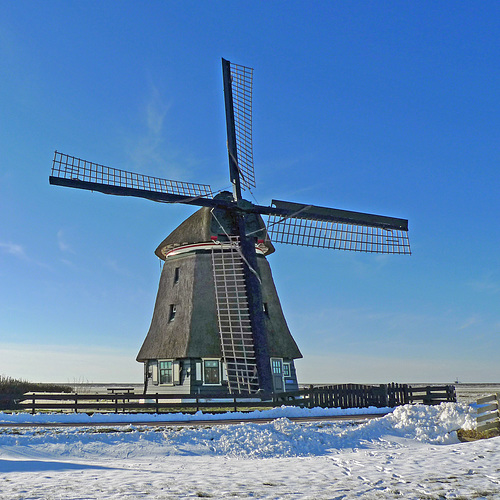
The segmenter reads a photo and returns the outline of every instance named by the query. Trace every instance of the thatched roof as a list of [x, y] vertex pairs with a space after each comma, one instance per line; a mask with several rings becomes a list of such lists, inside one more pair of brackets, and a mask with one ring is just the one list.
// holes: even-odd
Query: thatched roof
[[[207, 207], [203, 207], [192, 215], [181, 224], [166, 238], [160, 244], [156, 249], [155, 253], [160, 259], [165, 260], [165, 252], [175, 247], [187, 244], [192, 244], [211, 241], [212, 237], [218, 237], [225, 234], [234, 235], [238, 234], [234, 218], [231, 213], [221, 209], [211, 209]], [[246, 218], [246, 227], [247, 233], [252, 233], [256, 239], [264, 240], [267, 248], [266, 255], [269, 255], [275, 251], [274, 247], [268, 237], [264, 222], [259, 214], [248, 214]], [[214, 197], [224, 199], [232, 199], [231, 193], [223, 192]]]

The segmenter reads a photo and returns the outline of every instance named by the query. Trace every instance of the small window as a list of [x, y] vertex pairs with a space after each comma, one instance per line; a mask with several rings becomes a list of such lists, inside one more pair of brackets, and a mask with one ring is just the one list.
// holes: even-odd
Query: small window
[[170, 306], [169, 313], [169, 320], [167, 321], [171, 322], [174, 320], [176, 313], [176, 306], [175, 304], [171, 304]]
[[283, 363], [283, 373], [285, 377], [290, 377], [291, 375], [291, 367], [290, 363]]
[[272, 362], [272, 370], [273, 374], [277, 375], [281, 375], [282, 373], [282, 361], [279, 359], [273, 359]]
[[173, 384], [173, 361], [159, 361], [159, 384]]
[[263, 304], [263, 310], [265, 315], [268, 316], [269, 316], [268, 304], [269, 303], [265, 302]]
[[204, 383], [213, 385], [220, 384], [220, 360], [204, 360]]
[[174, 271], [174, 284], [177, 284], [179, 281], [179, 276], [180, 268], [178, 267], [176, 267]]

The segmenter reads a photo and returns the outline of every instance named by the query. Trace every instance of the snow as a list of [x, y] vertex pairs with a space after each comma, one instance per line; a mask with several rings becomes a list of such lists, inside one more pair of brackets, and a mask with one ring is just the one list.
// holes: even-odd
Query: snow
[[105, 414], [95, 413], [91, 415], [84, 413], [60, 414], [37, 414], [33, 415], [26, 413], [9, 414], [0, 412], [0, 424], [5, 423], [109, 423], [152, 421], [156, 423], [163, 422], [221, 420], [245, 420], [259, 418], [272, 418], [315, 417], [321, 417], [335, 415], [356, 415], [386, 413], [393, 410], [390, 408], [378, 408], [374, 407], [342, 409], [338, 408], [315, 408], [309, 409], [290, 406], [283, 406], [267, 410], [248, 412], [230, 412], [222, 414], [212, 414], [199, 411], [194, 414], [173, 413], [167, 414], [119, 414], [109, 413]]
[[[385, 416], [360, 423], [345, 421], [328, 421], [300, 423], [289, 420], [292, 416], [323, 415], [327, 412], [342, 414], [342, 410], [280, 408], [256, 414], [266, 417], [278, 417], [273, 422], [227, 425], [175, 426], [168, 422], [169, 416], [140, 415], [137, 421], [165, 419], [161, 426], [151, 427], [137, 424], [116, 426], [123, 415], [54, 415], [0, 414], [0, 422], [11, 422], [13, 426], [0, 428], [0, 498], [4, 499], [199, 498], [305, 498], [316, 499], [385, 498], [432, 499], [445, 498], [500, 498], [500, 438], [460, 444], [455, 431], [460, 428], [473, 428], [476, 423], [474, 407], [461, 403], [444, 403], [439, 406], [410, 405], [399, 407]], [[15, 427], [15, 423], [27, 421], [65, 423], [107, 422], [106, 427]], [[193, 415], [175, 416], [175, 420], [193, 420]], [[208, 420], [213, 417], [198, 413], [195, 419]], [[226, 418], [234, 419], [236, 414], [230, 413]]]

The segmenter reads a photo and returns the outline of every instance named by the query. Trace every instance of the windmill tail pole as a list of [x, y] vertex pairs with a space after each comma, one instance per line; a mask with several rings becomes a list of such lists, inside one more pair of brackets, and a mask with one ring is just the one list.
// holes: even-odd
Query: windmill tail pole
[[257, 267], [257, 260], [253, 238], [248, 238], [245, 233], [245, 229], [244, 216], [240, 216], [239, 222], [241, 251], [244, 258], [244, 265], [245, 281], [247, 290], [248, 304], [250, 315], [256, 362], [259, 380], [259, 387], [264, 393], [269, 393], [273, 392], [273, 385], [270, 358], [268, 348], [261, 287], [261, 283], [259, 277], [256, 273]]

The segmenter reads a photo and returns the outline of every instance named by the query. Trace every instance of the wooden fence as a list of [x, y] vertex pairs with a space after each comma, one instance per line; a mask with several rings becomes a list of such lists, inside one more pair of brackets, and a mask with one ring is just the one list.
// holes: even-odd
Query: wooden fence
[[211, 410], [212, 412], [247, 411], [254, 409], [271, 408], [281, 405], [299, 405], [299, 400], [292, 401], [273, 395], [268, 397], [251, 395], [245, 395], [231, 396], [226, 393], [222, 394], [205, 395], [179, 394], [136, 394], [132, 393], [78, 394], [74, 393], [64, 394], [30, 393], [16, 398], [11, 409], [29, 411], [34, 414], [38, 411], [87, 412], [142, 413], [193, 413], [200, 410]]
[[477, 431], [482, 432], [494, 429], [500, 430], [500, 419], [499, 415], [500, 401], [500, 394], [493, 394], [478, 399], [477, 401], [478, 405], [482, 405], [477, 409]]
[[61, 394], [39, 393], [30, 393], [19, 396], [1, 395], [0, 399], [9, 402], [9, 409], [35, 412], [40, 411], [89, 412], [145, 413], [180, 412], [191, 413], [201, 410], [209, 410], [213, 412], [242, 411], [270, 408], [282, 405], [298, 406], [310, 408], [321, 407], [357, 408], [362, 407], [392, 407], [411, 403], [438, 404], [445, 401], [456, 401], [455, 386], [436, 386], [414, 387], [404, 384], [391, 384], [375, 386], [352, 384], [325, 386], [311, 386], [297, 391], [268, 395], [247, 395], [229, 396], [225, 394], [204, 395], [174, 394], [135, 394], [130, 392], [99, 394], [83, 394], [69, 393]]
[[328, 386], [310, 386], [309, 389], [304, 389], [304, 397], [308, 399], [307, 407], [333, 407], [348, 408], [373, 406], [378, 407], [393, 407], [406, 404], [422, 403], [432, 405], [439, 404], [443, 402], [456, 402], [456, 396], [455, 387], [451, 385], [441, 386], [412, 386], [405, 384], [398, 384], [392, 383], [386, 385], [374, 386], [354, 384], [344, 384]]

